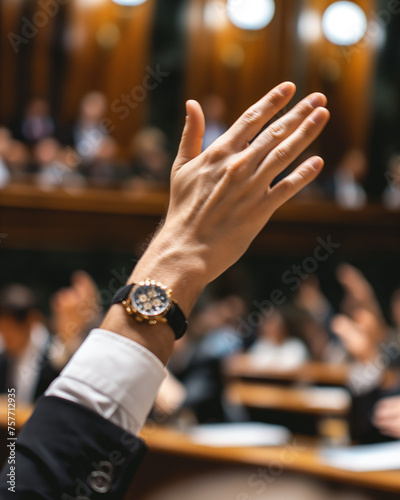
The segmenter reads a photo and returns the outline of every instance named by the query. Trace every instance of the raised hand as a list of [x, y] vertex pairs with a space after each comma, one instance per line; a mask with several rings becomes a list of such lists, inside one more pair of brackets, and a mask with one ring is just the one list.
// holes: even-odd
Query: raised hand
[[353, 314], [353, 319], [344, 315], [338, 315], [334, 317], [331, 323], [331, 327], [334, 332], [342, 341], [349, 353], [358, 361], [365, 362], [372, 360], [379, 354], [379, 340], [381, 337], [381, 323], [372, 313], [364, 309], [360, 309]]
[[[326, 99], [322, 94], [316, 93], [309, 96], [259, 134], [255, 140], [251, 142], [268, 121], [288, 104], [295, 92], [294, 83], [283, 83], [271, 91], [242, 115], [231, 128], [205, 151], [201, 153], [202, 139], [204, 132], [204, 116], [200, 105], [195, 101], [188, 101], [186, 123], [179, 151], [171, 173], [171, 195], [169, 208], [165, 224], [150, 246], [134, 276], [142, 278], [154, 269], [153, 262], [160, 254], [167, 263], [169, 254], [180, 260], [174, 265], [179, 267], [179, 281], [190, 282], [192, 290], [187, 290], [180, 302], [184, 309], [190, 309], [200, 290], [239, 259], [276, 209], [314, 179], [322, 169], [323, 161], [318, 157], [309, 158], [285, 178], [271, 188], [272, 181], [290, 165], [318, 136], [329, 119], [329, 112], [325, 109]], [[169, 282], [177, 274], [174, 268], [165, 276], [159, 276]]]
[[98, 316], [101, 310], [98, 300], [98, 293], [97, 286], [89, 275], [83, 271], [76, 271], [71, 278], [71, 286], [60, 290], [54, 295], [51, 302], [53, 322], [53, 328], [61, 340], [66, 344], [75, 339], [80, 339], [84, 333], [86, 328], [93, 323]]
[[381, 327], [379, 331], [382, 335], [381, 340], [383, 340], [387, 327], [385, 320], [374, 291], [373, 288], [362, 273], [357, 268], [346, 263], [342, 263], [337, 270], [337, 278], [345, 290], [345, 297], [342, 306], [343, 311], [348, 315], [352, 316], [354, 312], [360, 309], [363, 309], [371, 312], [381, 324]]
[[[318, 175], [323, 166], [323, 160], [317, 156], [309, 159], [271, 188], [272, 183], [319, 135], [329, 120], [329, 112], [325, 109], [326, 97], [318, 93], [310, 95], [260, 133], [263, 126], [288, 104], [295, 92], [295, 84], [287, 82], [276, 87], [244, 113], [226, 133], [201, 154], [205, 123], [204, 115], [197, 101], [188, 101], [186, 122], [178, 154], [172, 169], [170, 203], [165, 221], [136, 266], [128, 282], [133, 283], [149, 278], [165, 283], [173, 290], [174, 298], [187, 317], [204, 287], [222, 273], [240, 258], [277, 208], [308, 184]], [[165, 363], [174, 347], [172, 330], [159, 324], [148, 336], [146, 326], [130, 323], [121, 307], [113, 306], [103, 322], [103, 327], [134, 339], [153, 351]]]

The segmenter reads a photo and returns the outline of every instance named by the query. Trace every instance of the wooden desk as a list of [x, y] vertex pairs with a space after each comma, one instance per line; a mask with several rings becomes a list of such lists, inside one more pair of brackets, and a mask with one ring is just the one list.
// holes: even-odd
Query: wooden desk
[[[55, 250], [62, 249], [81, 250], [102, 248], [129, 251], [134, 245], [143, 243], [157, 226], [168, 204], [168, 190], [149, 186], [127, 192], [114, 190], [88, 188], [80, 191], [58, 189], [47, 191], [33, 185], [10, 185], [0, 190], [1, 233], [10, 235], [1, 241], [2, 247]], [[400, 212], [391, 212], [378, 205], [369, 205], [360, 210], [342, 210], [331, 202], [294, 200], [281, 207], [250, 247], [250, 254], [269, 255], [283, 252], [288, 255], [308, 254], [314, 251], [316, 238], [331, 235], [333, 241], [341, 243], [341, 248], [337, 250], [337, 256], [345, 249], [347, 259], [350, 254], [367, 253], [380, 256], [383, 252], [396, 256], [400, 250], [400, 233], [397, 229], [400, 221]]]
[[350, 395], [343, 389], [321, 388], [300, 388], [284, 387], [267, 384], [260, 384], [237, 382], [229, 383], [226, 389], [227, 400], [234, 404], [239, 404], [247, 407], [278, 410], [291, 412], [306, 413], [321, 416], [339, 416], [343, 417], [347, 415], [350, 409], [351, 401]]
[[167, 190], [149, 187], [128, 192], [113, 190], [89, 189], [70, 191], [59, 189], [49, 191], [41, 189], [36, 186], [12, 185], [0, 190], [1, 232], [9, 237], [2, 238], [1, 245], [5, 248], [20, 248], [54, 250], [78, 250], [106, 249], [132, 251], [136, 245], [142, 245], [156, 228], [168, 205], [169, 195]]
[[[193, 443], [187, 435], [174, 429], [149, 425], [142, 430], [141, 437], [149, 444], [150, 452], [144, 465], [151, 466], [152, 455], [156, 454], [165, 456], [167, 461], [173, 469], [175, 461], [171, 461], [171, 457], [190, 457], [200, 461], [215, 462], [222, 464], [239, 464], [266, 467], [278, 465], [287, 471], [294, 471], [343, 483], [376, 489], [381, 491], [400, 492], [400, 471], [391, 471], [360, 473], [345, 471], [333, 468], [321, 462], [318, 453], [318, 445], [316, 440], [308, 438], [294, 438], [288, 445], [276, 447], [258, 447], [214, 448]], [[31, 410], [28, 406], [17, 411], [17, 427], [21, 427], [30, 416]], [[0, 426], [7, 426], [6, 401], [3, 397], [0, 401]], [[176, 470], [177, 474], [182, 474], [182, 470]]]
[[[333, 364], [314, 362], [308, 362], [292, 369], [281, 369], [269, 366], [261, 366], [256, 364], [251, 356], [247, 354], [240, 354], [229, 357], [224, 363], [224, 373], [228, 378], [235, 379], [248, 379], [270, 381], [283, 381], [308, 384], [315, 384], [346, 387], [348, 384], [351, 366], [348, 364], [341, 364], [337, 365]], [[398, 371], [387, 370], [385, 385], [389, 386], [398, 380]]]
[[161, 454], [166, 457], [166, 462], [171, 463], [170, 457], [191, 457], [199, 460], [216, 462], [228, 464], [235, 464], [252, 465], [260, 467], [281, 467], [285, 470], [294, 471], [343, 483], [356, 485], [381, 491], [400, 492], [400, 471], [390, 471], [361, 473], [341, 470], [333, 468], [325, 464], [320, 460], [318, 452], [318, 445], [315, 440], [295, 438], [291, 443], [285, 446], [269, 447], [214, 448], [193, 443], [187, 435], [172, 429], [159, 427], [147, 427], [142, 431], [142, 436], [150, 447], [150, 463], [152, 454]]

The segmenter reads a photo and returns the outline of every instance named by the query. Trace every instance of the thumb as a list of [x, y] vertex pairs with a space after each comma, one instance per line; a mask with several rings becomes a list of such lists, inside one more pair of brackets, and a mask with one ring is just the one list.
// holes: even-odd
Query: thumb
[[205, 130], [205, 120], [203, 111], [200, 104], [194, 100], [190, 100], [186, 102], [186, 111], [187, 113], [186, 120], [177, 156], [174, 165], [174, 169], [178, 169], [188, 162], [196, 157], [201, 153], [202, 149], [203, 138]]

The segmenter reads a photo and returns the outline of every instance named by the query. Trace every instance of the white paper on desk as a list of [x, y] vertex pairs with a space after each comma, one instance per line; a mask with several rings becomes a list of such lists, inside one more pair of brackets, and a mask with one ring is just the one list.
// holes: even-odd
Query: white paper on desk
[[302, 391], [301, 395], [305, 403], [312, 407], [318, 407], [330, 409], [332, 408], [339, 409], [344, 409], [348, 408], [351, 402], [351, 398], [349, 393], [345, 388], [329, 387], [318, 388], [316, 387], [311, 387]]
[[365, 472], [391, 470], [395, 470], [400, 469], [400, 440], [394, 442], [355, 446], [346, 448], [326, 449], [321, 450], [321, 458], [327, 464], [333, 467], [346, 470], [360, 472]]
[[291, 436], [290, 430], [282, 426], [253, 422], [247, 423], [209, 424], [201, 425], [190, 428], [188, 434], [192, 441], [198, 444], [215, 447], [259, 446], [276, 446], [284, 444], [288, 442]]

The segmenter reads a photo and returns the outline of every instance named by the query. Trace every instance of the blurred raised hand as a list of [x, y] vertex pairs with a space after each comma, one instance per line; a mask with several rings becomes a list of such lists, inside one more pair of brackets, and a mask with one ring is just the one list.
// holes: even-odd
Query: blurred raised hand
[[92, 278], [85, 271], [75, 271], [71, 277], [71, 287], [61, 289], [55, 293], [51, 301], [52, 317], [52, 322], [53, 330], [64, 344], [68, 344], [75, 340], [78, 344], [83, 339], [89, 329], [96, 321], [100, 319], [101, 311], [101, 307], [98, 300], [98, 289]]
[[394, 396], [381, 399], [374, 408], [373, 423], [379, 429], [382, 434], [387, 435], [391, 437], [400, 439], [400, 396]]
[[373, 330], [377, 337], [377, 341], [385, 341], [388, 330], [388, 327], [375, 293], [372, 286], [361, 272], [356, 268], [350, 264], [344, 263], [339, 266], [337, 270], [337, 279], [344, 288], [345, 294], [344, 299], [341, 306], [343, 313], [351, 317], [354, 321], [359, 322], [355, 317], [360, 309], [368, 312], [375, 317], [376, 326]]
[[363, 309], [359, 309], [353, 312], [353, 318], [341, 314], [334, 317], [331, 323], [332, 330], [341, 340], [348, 351], [357, 361], [366, 362], [375, 358], [379, 352], [382, 333], [381, 330], [381, 324], [374, 314], [367, 310]]

